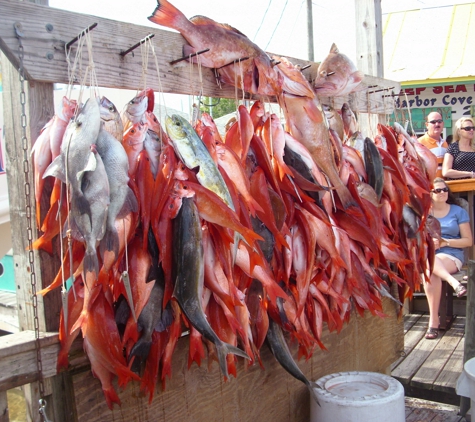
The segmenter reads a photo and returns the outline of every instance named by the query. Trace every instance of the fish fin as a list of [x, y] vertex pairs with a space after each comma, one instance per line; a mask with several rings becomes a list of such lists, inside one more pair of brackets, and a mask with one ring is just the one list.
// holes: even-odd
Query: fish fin
[[134, 193], [130, 187], [126, 186], [127, 190], [127, 194], [123, 205], [120, 211], [117, 216], [118, 220], [119, 219], [126, 217], [130, 212], [137, 212], [138, 208], [138, 203]]
[[97, 251], [94, 250], [90, 251], [86, 251], [86, 254], [84, 258], [84, 262], [83, 264], [85, 273], [90, 272], [92, 273], [95, 272], [96, 275], [99, 274], [99, 264], [96, 252]]
[[114, 409], [113, 408], [113, 404], [116, 403], [120, 406], [121, 405], [121, 401], [116, 392], [113, 386], [106, 388], [107, 389], [102, 388], [106, 401], [107, 404], [110, 410]]
[[240, 356], [249, 360], [251, 360], [247, 353], [240, 349], [227, 343], [221, 341], [219, 342], [215, 342], [216, 349], [218, 357], [220, 367], [223, 374], [226, 378], [229, 378], [227, 367], [227, 358], [226, 360], [227, 355], [231, 353], [235, 355]]
[[173, 313], [170, 307], [168, 305], [162, 312], [162, 316], [160, 321], [158, 321], [154, 328], [156, 331], [161, 332], [165, 331], [173, 322], [174, 318]]
[[75, 203], [75, 205], [81, 215], [86, 214], [88, 215], [91, 223], [92, 223], [92, 219], [90, 205], [89, 201], [86, 198], [81, 192], [79, 195], [78, 193], [74, 199]]
[[32, 247], [32, 249], [41, 249], [47, 252], [51, 255], [53, 254], [53, 248], [51, 239], [48, 240], [44, 235], [43, 235], [33, 242]]
[[157, 0], [157, 6], [151, 16], [148, 17], [148, 20], [158, 25], [169, 27], [178, 30], [179, 32], [185, 22], [188, 23], [189, 21], [183, 13], [170, 3], [166, 0]]
[[145, 340], [142, 336], [135, 344], [132, 348], [130, 352], [129, 358], [130, 360], [133, 356], [134, 357], [138, 358], [138, 360], [146, 360], [149, 354], [152, 343], [152, 341], [150, 340]]
[[100, 243], [100, 251], [101, 257], [104, 257], [105, 252], [108, 251], [113, 252], [115, 256], [115, 259], [117, 259], [119, 252], [119, 239], [117, 231], [114, 226], [114, 228], [109, 228], [106, 232], [103, 238]]
[[320, 123], [323, 122], [323, 113], [321, 109], [316, 105], [314, 101], [310, 102], [307, 102], [307, 105], [303, 107], [309, 118], [316, 123]]
[[319, 402], [318, 397], [315, 390], [318, 388], [318, 389], [322, 389], [321, 388], [316, 382], [308, 381], [307, 386], [311, 396], [318, 406], [321, 406]]
[[51, 176], [55, 177], [65, 183], [66, 179], [64, 169], [63, 163], [61, 155], [59, 155], [54, 159], [46, 169], [42, 177], [43, 179], [49, 176]]

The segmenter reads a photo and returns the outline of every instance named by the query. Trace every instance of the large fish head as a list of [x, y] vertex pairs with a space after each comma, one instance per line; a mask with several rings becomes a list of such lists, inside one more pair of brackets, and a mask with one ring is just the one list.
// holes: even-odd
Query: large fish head
[[169, 136], [173, 142], [179, 141], [186, 138], [191, 134], [193, 130], [190, 124], [187, 120], [182, 117], [175, 114], [171, 116], [166, 116], [165, 123], [166, 129]]
[[356, 67], [348, 57], [340, 52], [336, 44], [333, 44], [328, 55], [318, 68], [318, 74], [313, 83], [313, 88], [318, 95], [331, 96], [348, 94], [360, 83], [364, 76], [362, 72], [358, 71]]
[[120, 119], [120, 116], [118, 111], [114, 104], [108, 99], [104, 96], [103, 96], [100, 101], [100, 111], [101, 119], [104, 121], [111, 121]]
[[144, 114], [148, 107], [149, 98], [147, 89], [137, 94], [133, 99], [129, 101], [125, 108], [126, 113], [133, 117], [140, 117]]

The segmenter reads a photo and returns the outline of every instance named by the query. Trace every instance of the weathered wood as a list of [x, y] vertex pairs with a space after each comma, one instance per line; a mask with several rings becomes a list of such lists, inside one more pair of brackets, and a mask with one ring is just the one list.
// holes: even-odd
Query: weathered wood
[[455, 387], [458, 379], [463, 370], [463, 353], [465, 341], [465, 338], [462, 338], [448, 360], [443, 369], [435, 381], [433, 387], [434, 390], [441, 391], [449, 393], [455, 393]]
[[455, 323], [447, 333], [441, 338], [436, 347], [425, 361], [423, 366], [416, 372], [412, 379], [411, 384], [416, 387], [422, 387], [432, 389], [436, 380], [443, 370], [447, 362], [448, 355], [449, 357], [454, 350], [454, 346], [459, 343], [464, 333], [464, 326], [459, 323]]
[[[187, 367], [188, 338], [181, 338], [173, 356], [171, 380], [166, 379], [166, 390], [161, 392], [159, 386], [152, 403], [148, 405], [148, 397], [142, 397], [138, 383], [130, 383], [124, 391], [118, 392], [123, 404], [119, 407], [115, 406], [110, 412], [103, 397], [99, 381], [93, 378], [90, 371], [72, 374], [75, 396], [78, 422], [115, 422], [137, 420], [172, 421], [225, 421], [233, 422], [253, 420], [279, 422], [309, 421], [310, 399], [307, 388], [300, 382], [291, 377], [275, 360], [266, 346], [261, 350], [265, 371], [256, 365], [245, 370], [242, 358], [237, 362], [238, 376], [224, 382], [220, 374], [217, 363], [213, 362], [209, 371], [205, 360], [200, 368], [193, 364], [189, 371]], [[397, 347], [401, 347], [403, 323], [397, 320], [392, 303], [385, 299], [384, 309], [390, 318], [379, 319], [368, 315], [363, 318], [353, 314], [350, 322], [338, 335], [325, 330], [322, 340], [329, 351], [316, 350], [312, 359], [297, 362], [303, 373], [311, 380], [315, 380], [327, 374], [342, 371], [364, 370], [387, 373], [390, 364], [396, 357]], [[297, 356], [297, 347], [294, 343], [290, 349]]]
[[0, 422], [8, 422], [10, 421], [9, 416], [8, 404], [7, 397], [7, 392], [5, 391], [0, 391]]
[[[25, 331], [18, 333], [0, 337], [0, 391], [4, 391], [16, 387], [38, 380], [38, 374], [36, 344], [35, 332], [30, 331]], [[59, 350], [58, 333], [42, 333], [40, 339], [41, 356], [43, 368], [43, 374], [45, 378], [56, 375], [56, 367], [57, 355]]]
[[426, 331], [428, 322], [428, 315], [424, 315], [420, 316], [416, 320], [411, 326], [409, 330], [405, 333], [404, 338], [404, 344], [403, 353], [401, 353], [401, 357], [394, 362], [391, 366], [391, 370], [393, 375], [398, 366], [410, 355], [412, 351], [423, 337]]
[[[29, 183], [31, 221], [34, 239], [37, 232], [35, 216], [36, 208], [35, 201], [32, 164], [29, 155], [30, 147], [39, 134], [42, 127], [54, 115], [53, 102], [53, 85], [36, 82], [25, 82], [24, 86], [26, 98], [27, 131], [26, 131], [28, 150], [26, 157], [23, 148], [22, 137], [20, 93], [21, 89], [18, 72], [8, 61], [2, 53], [2, 61], [3, 93], [5, 131], [6, 145], [6, 163], [10, 209], [10, 222], [18, 235], [12, 237], [12, 244], [15, 274], [16, 292], [20, 330], [34, 329], [34, 319], [32, 295], [31, 273], [32, 269], [29, 263], [29, 253], [24, 252], [28, 246], [28, 234], [27, 207], [25, 192], [25, 182]], [[38, 296], [38, 311], [40, 330], [45, 331], [53, 331], [58, 330], [61, 301], [59, 292], [53, 292], [44, 298]], [[36, 290], [38, 291], [43, 287], [42, 283], [48, 284], [54, 277], [59, 265], [59, 258], [50, 256], [45, 251], [33, 252]], [[48, 207], [48, 200], [45, 194], [43, 208], [45, 212]]]
[[[10, 0], [0, 0], [0, 6], [2, 10], [2, 24], [0, 28], [0, 47], [12, 63], [18, 64], [18, 43], [13, 26], [17, 22], [21, 23], [24, 33], [25, 67], [31, 80], [55, 83], [69, 83], [68, 69], [64, 46], [92, 23], [99, 24], [92, 30], [94, 63], [99, 86], [126, 89], [137, 89], [142, 87], [142, 59], [140, 54], [120, 56], [120, 52], [125, 50], [151, 33], [155, 34], [153, 41], [154, 48], [160, 70], [160, 84], [154, 64], [150, 65], [147, 75], [147, 85], [157, 90], [188, 95], [197, 95], [201, 87], [205, 96], [234, 98], [236, 94], [234, 87], [224, 85], [220, 88], [216, 83], [214, 72], [210, 69], [203, 68], [201, 82], [196, 66], [190, 77], [189, 63], [184, 62], [172, 67], [169, 62], [181, 57], [184, 40], [180, 34], [155, 27], [142, 26], [41, 6]], [[397, 93], [400, 89], [400, 83], [392, 81], [386, 81], [381, 78], [369, 77], [364, 80], [363, 87], [378, 86], [355, 94], [354, 111], [367, 111], [373, 113], [391, 113], [393, 109], [393, 99], [383, 97], [391, 91], [384, 92], [379, 90], [393, 87]], [[311, 68], [305, 70], [305, 74], [311, 81], [315, 76], [319, 64], [295, 58], [289, 58], [292, 63], [303, 65], [312, 64]], [[78, 42], [71, 48], [72, 60], [76, 52]], [[344, 97], [334, 103], [340, 105], [349, 99]], [[48, 32], [45, 25], [51, 25], [52, 31]], [[238, 98], [242, 98], [242, 93], [238, 92]], [[89, 59], [85, 52], [85, 60]], [[322, 102], [328, 101], [322, 97]]]
[[419, 339], [416, 345], [411, 352], [392, 372], [392, 376], [399, 380], [403, 384], [408, 384], [414, 375], [424, 362], [437, 345], [440, 340], [440, 338], [436, 340], [427, 340], [423, 337], [426, 330], [426, 326], [424, 327], [419, 327], [414, 337]]

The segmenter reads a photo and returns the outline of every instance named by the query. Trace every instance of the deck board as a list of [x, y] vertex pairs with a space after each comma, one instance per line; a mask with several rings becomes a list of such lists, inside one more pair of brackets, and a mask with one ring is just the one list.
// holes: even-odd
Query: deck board
[[436, 346], [420, 368], [413, 377], [411, 382], [414, 387], [422, 387], [432, 389], [435, 382], [438, 377], [442, 372], [451, 356], [464, 334], [464, 325], [460, 323], [460, 320], [456, 320], [452, 326], [439, 341]]
[[[457, 381], [463, 370], [464, 348], [465, 340], [464, 333], [466, 320], [465, 316], [456, 316], [450, 330], [440, 332], [438, 339], [434, 340], [427, 340], [424, 336], [427, 328], [428, 318], [428, 313], [413, 312], [404, 316], [405, 335], [404, 340], [404, 351], [401, 357], [392, 364], [391, 375], [403, 384], [405, 391], [406, 397], [410, 397], [436, 401], [445, 404], [456, 405], [460, 403], [460, 399], [455, 390]], [[420, 420], [425, 420], [419, 415]]]

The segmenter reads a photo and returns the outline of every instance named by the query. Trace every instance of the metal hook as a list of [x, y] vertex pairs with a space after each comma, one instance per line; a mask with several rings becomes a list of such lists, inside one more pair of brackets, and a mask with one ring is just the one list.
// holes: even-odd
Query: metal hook
[[232, 64], [235, 64], [249, 59], [251, 57], [242, 57], [244, 58], [237, 59], [229, 63], [224, 65], [219, 68], [217, 69], [219, 69], [223, 68]]
[[181, 61], [183, 61], [196, 56], [204, 53], [209, 51], [210, 49], [208, 48], [206, 49], [205, 49], [181, 58], [170, 62], [170, 63], [168, 64], [173, 65]]
[[148, 40], [154, 37], [155, 35], [156, 34], [151, 33], [134, 45], [125, 51], [121, 51], [120, 54], [123, 57], [134, 50], [135, 49]]
[[385, 88], [373, 91], [367, 92], [369, 94], [375, 93], [391, 89], [394, 89], [394, 87], [390, 87], [392, 88]]
[[97, 25], [97, 23], [95, 23], [86, 28], [74, 38], [65, 45], [65, 48], [68, 49], [76, 42], [80, 39], [79, 38], [83, 36], [91, 30], [95, 28]]
[[306, 70], [307, 68], [311, 67], [311, 64], [309, 64], [305, 66], [300, 68], [300, 71]]
[[44, 422], [53, 422], [47, 417], [46, 412], [46, 407], [47, 403], [46, 400], [40, 398], [39, 403], [40, 409], [39, 407], [39, 412], [42, 417]]

